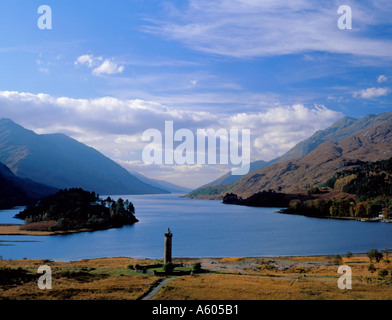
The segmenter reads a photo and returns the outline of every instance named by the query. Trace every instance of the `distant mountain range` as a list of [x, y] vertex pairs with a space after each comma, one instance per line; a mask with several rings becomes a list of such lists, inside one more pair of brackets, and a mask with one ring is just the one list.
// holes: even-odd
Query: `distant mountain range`
[[83, 144], [63, 134], [37, 134], [20, 126], [9, 119], [0, 119], [0, 162], [6, 165], [17, 177], [34, 181], [59, 189], [77, 187], [103, 195], [148, 194], [164, 194], [171, 193], [170, 188], [175, 189], [174, 185], [158, 182], [144, 178], [140, 175], [137, 177], [115, 162], [94, 149]]
[[170, 192], [171, 193], [175, 193], [184, 194], [191, 191], [193, 189], [183, 187], [163, 180], [154, 179], [148, 178], [145, 176], [137, 172], [131, 171], [129, 171], [130, 173], [140, 180], [153, 186], [155, 186], [161, 188]]
[[[189, 197], [208, 198], [222, 198], [227, 191], [243, 196], [249, 196], [263, 190], [273, 189], [288, 192], [299, 192], [311, 187], [320, 185], [337, 171], [359, 165], [367, 161], [373, 161], [392, 158], [392, 111], [383, 114], [373, 115], [368, 115], [360, 119], [346, 117], [338, 121], [328, 128], [317, 132], [309, 138], [301, 142], [282, 156], [267, 163], [261, 162], [263, 167], [253, 171], [244, 176], [233, 176], [227, 175], [211, 183], [188, 194]], [[221, 187], [224, 183], [223, 193]]]

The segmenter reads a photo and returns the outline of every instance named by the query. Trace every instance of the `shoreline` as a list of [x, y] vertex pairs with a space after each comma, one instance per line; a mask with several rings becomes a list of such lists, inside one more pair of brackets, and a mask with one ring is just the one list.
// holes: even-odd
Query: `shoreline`
[[350, 221], [371, 222], [375, 222], [392, 223], [392, 219], [388, 219], [370, 218], [350, 217], [329, 216], [316, 216], [308, 214], [298, 213], [300, 212], [291, 211], [287, 208], [283, 208], [285, 209], [281, 209], [276, 213], [282, 214], [303, 216], [311, 218], [326, 219], [346, 220]]
[[[318, 261], [316, 260], [324, 261], [327, 259], [332, 259], [337, 256], [345, 258], [347, 254], [310, 254], [308, 255], [268, 255], [264, 256], [260, 255], [254, 256], [246, 256], [242, 257], [238, 256], [226, 256], [186, 257], [172, 257], [172, 263], [178, 263], [191, 264], [195, 262], [208, 262], [211, 264], [227, 264], [227, 265], [247, 262], [252, 261], [264, 261], [273, 259], [277, 261], [284, 260], [297, 259], [300, 261]], [[7, 259], [3, 261], [17, 262], [45, 261], [49, 263], [62, 263], [66, 264], [81, 263], [115, 260], [126, 260], [150, 262], [159, 262], [163, 263], [163, 258], [153, 258], [145, 257], [141, 258], [129, 256], [108, 256], [104, 257], [81, 258], [74, 260], [59, 260], [44, 258], [27, 258]], [[352, 257], [363, 258], [367, 258], [367, 252], [360, 252], [358, 253], [351, 253]]]
[[[345, 258], [347, 253], [331, 253], [331, 254], [287, 255], [271, 255], [239, 256], [220, 256], [176, 257], [172, 258], [173, 263], [186, 263], [192, 264], [195, 262], [209, 261], [209, 263], [224, 263], [228, 264], [233, 263], [244, 262], [254, 260], [281, 260], [300, 259], [304, 260], [319, 259], [325, 260], [326, 259], [332, 259], [338, 256]], [[73, 259], [53, 259], [41, 257], [25, 258], [5, 259], [9, 261], [47, 261], [55, 263], [63, 263], [68, 264], [73, 263], [94, 261], [117, 260], [151, 261], [157, 261], [163, 263], [163, 258], [122, 256], [104, 256], [100, 257], [83, 258]], [[367, 252], [356, 252], [358, 253], [351, 252], [353, 257], [367, 258]], [[10, 242], [33, 242], [31, 241], [15, 240]], [[0, 240], [0, 245], [9, 241], [4, 240]]]
[[14, 235], [35, 236], [44, 236], [63, 235], [76, 233], [97, 231], [99, 230], [87, 229], [74, 230], [62, 231], [39, 231], [25, 230], [21, 230], [20, 227], [24, 225], [14, 224], [0, 224], [0, 236]]

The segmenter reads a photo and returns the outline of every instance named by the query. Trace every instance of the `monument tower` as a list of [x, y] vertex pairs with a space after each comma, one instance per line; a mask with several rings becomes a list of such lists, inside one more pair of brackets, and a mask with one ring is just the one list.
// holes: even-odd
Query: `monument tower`
[[164, 258], [164, 263], [172, 262], [172, 238], [173, 234], [171, 232], [169, 227], [167, 233], [165, 233], [165, 239]]

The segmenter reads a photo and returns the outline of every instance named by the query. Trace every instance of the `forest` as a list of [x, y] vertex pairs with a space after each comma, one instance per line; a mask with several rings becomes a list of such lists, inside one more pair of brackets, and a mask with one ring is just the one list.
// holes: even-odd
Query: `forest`
[[344, 192], [347, 196], [339, 198], [323, 198], [303, 200], [294, 200], [290, 202], [289, 207], [285, 212], [290, 213], [300, 213], [305, 215], [323, 217], [369, 218], [368, 219], [377, 217], [381, 214], [385, 219], [389, 219], [392, 211], [392, 158], [390, 159], [373, 162], [369, 162], [352, 169], [336, 172], [333, 177], [327, 180], [324, 186], [334, 190]]
[[358, 167], [352, 169], [339, 172], [336, 172], [334, 176], [328, 180], [325, 185], [331, 188], [340, 190], [347, 193], [354, 194], [364, 200], [382, 195], [387, 196], [392, 196], [392, 158], [374, 162], [369, 162]]

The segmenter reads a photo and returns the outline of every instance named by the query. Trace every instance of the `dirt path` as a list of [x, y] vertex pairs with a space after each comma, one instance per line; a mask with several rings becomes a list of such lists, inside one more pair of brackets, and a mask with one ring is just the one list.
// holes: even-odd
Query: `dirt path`
[[150, 292], [144, 297], [143, 296], [142, 300], [149, 300], [156, 294], [157, 294], [160, 289], [166, 284], [170, 281], [176, 278], [173, 277], [171, 278], [167, 278], [162, 281]]

